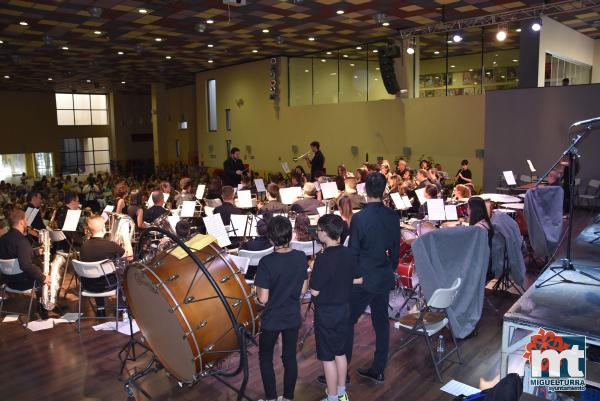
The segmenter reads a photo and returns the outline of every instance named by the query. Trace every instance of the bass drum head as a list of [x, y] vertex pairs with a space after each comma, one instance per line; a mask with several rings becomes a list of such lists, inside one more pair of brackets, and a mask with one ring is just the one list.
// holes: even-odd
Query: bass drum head
[[129, 267], [126, 277], [126, 290], [127, 300], [136, 321], [150, 347], [167, 370], [180, 381], [191, 382], [195, 380], [196, 370], [192, 350], [185, 338], [185, 334], [175, 312], [171, 312], [171, 306], [152, 281], [151, 276], [158, 283], [164, 283], [143, 265], [135, 264]]

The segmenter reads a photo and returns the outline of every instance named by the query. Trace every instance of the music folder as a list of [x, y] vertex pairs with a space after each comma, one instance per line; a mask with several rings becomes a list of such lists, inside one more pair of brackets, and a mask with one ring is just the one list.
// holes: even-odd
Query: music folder
[[114, 211], [115, 207], [115, 206], [110, 205], [106, 205], [102, 213], [102, 218], [106, 221], [108, 221], [109, 217], [108, 213], [112, 213]]
[[32, 223], [39, 211], [39, 209], [35, 208], [28, 207], [25, 213], [26, 220], [28, 228], [29, 227], [31, 227]]

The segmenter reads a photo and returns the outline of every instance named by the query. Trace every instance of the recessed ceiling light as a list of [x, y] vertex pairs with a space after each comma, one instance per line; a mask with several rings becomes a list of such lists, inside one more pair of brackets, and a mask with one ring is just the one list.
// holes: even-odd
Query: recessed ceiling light
[[212, 48], [215, 46], [212, 44], [208, 44], [207, 47]]
[[93, 34], [100, 35], [102, 34], [102, 32], [97, 30], [93, 32], [95, 33]]
[[10, 76], [8, 75], [4, 75], [5, 80], [6, 79], [10, 79]]
[[159, 37], [158, 37], [154, 39], [156, 40], [154, 41], [158, 42], [162, 42], [163, 39]]
[[455, 65], [451, 65], [450, 68], [455, 68]]
[[137, 11], [141, 14], [147, 14], [148, 12], [148, 10], [143, 8], [141, 8]]
[[331, 51], [327, 51], [326, 53], [327, 55], [331, 55], [333, 53]]
[[486, 72], [486, 75], [490, 75], [492, 73], [490, 72]]
[[313, 37], [309, 37], [308, 40], [311, 41], [315, 41], [315, 38]]
[[258, 50], [257, 49], [253, 49], [252, 52], [253, 53], [258, 53]]
[[353, 67], [356, 65], [353, 63], [351, 63], [350, 66]]
[[48, 81], [52, 81], [54, 79], [52, 77], [48, 77], [47, 79]]
[[454, 43], [454, 41], [450, 40], [448, 40], [447, 43], [450, 44]]
[[503, 75], [500, 77], [504, 79], [506, 77]]
[[87, 79], [86, 82], [87, 83], [91, 83], [91, 80]]
[[360, 46], [356, 46], [356, 50], [362, 50], [362, 47]]
[[498, 63], [496, 62], [495, 60], [493, 63], [494, 65]]
[[212, 63], [210, 64], [214, 63], [214, 60], [210, 59], [209, 58], [208, 63]]
[[383, 26], [387, 27], [388, 25], [389, 27], [390, 23], [386, 21], [387, 22], [383, 22], [382, 25]]
[[342, 10], [338, 10], [335, 12], [339, 15], [343, 15], [344, 13], [344, 11]]
[[208, 24], [213, 24], [214, 22], [215, 21], [211, 19], [207, 19], [206, 22]]
[[435, 52], [434, 50], [434, 54], [436, 55], [439, 55], [440, 53], [440, 52], [436, 50]]
[[2, 40], [0, 40], [0, 44], [3, 44], [5, 42]]
[[374, 78], [374, 81], [378, 81], [378, 78]]
[[266, 29], [262, 29], [262, 32], [265, 33], [269, 33], [270, 31], [271, 30], [264, 28]]
[[126, 84], [126, 81], [121, 81], [121, 84]]
[[358, 76], [353, 76], [354, 79], [358, 79]]
[[21, 21], [18, 23], [22, 26], [26, 26], [30, 25], [28, 23], [24, 21]]
[[343, 55], [344, 58], [348, 58], [349, 56], [346, 54]]
[[305, 71], [304, 69], [305, 73], [306, 73], [310, 72], [309, 71], [307, 68]]
[[470, 67], [469, 72], [473, 72], [473, 69], [471, 68]]
[[65, 46], [61, 47], [62, 50], [69, 50], [69, 47]]
[[380, 67], [376, 67], [376, 70], [380, 70]]
[[521, 32], [522, 31], [521, 28], [518, 28], [514, 31], [517, 32]]
[[518, 62], [520, 60], [516, 59], [511, 60], [514, 62]]
[[320, 61], [324, 63], [325, 61], [326, 63], [326, 59], [321, 59]]
[[332, 76], [338, 75], [334, 72], [330, 73], [331, 77]]
[[124, 55], [124, 52], [122, 51], [118, 51], [117, 54], [120, 55]]
[[169, 60], [173, 57], [170, 56], [165, 56], [165, 59]]
[[375, 49], [371, 52], [376, 53], [378, 53], [378, 51], [379, 50]]

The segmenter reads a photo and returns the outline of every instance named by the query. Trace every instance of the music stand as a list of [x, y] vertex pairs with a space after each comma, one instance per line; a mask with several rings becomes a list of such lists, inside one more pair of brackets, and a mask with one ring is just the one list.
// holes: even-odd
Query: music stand
[[[566, 257], [562, 259], [562, 265], [558, 267], [549, 267], [554, 274], [550, 275], [547, 279], [536, 285], [536, 289], [546, 285], [551, 285], [565, 283], [600, 286], [600, 279], [586, 272], [577, 269], [573, 264], [571, 255], [572, 251], [572, 236], [573, 226], [574, 204], [575, 180], [575, 160], [579, 155], [576, 146], [593, 130], [599, 127], [593, 123], [600, 120], [594, 119], [579, 122], [572, 124], [569, 130], [574, 127], [582, 126], [576, 137], [572, 138], [572, 142], [565, 150], [551, 168], [542, 175], [535, 184], [535, 187], [539, 186], [542, 182], [561, 162], [566, 155], [569, 161], [569, 165], [568, 188], [570, 196], [568, 216], [567, 238]], [[567, 271], [570, 271], [586, 277], [598, 283], [598, 284], [593, 283], [577, 282], [566, 278], [561, 274]], [[546, 284], [556, 277], [560, 277], [561, 281], [557, 283]]]

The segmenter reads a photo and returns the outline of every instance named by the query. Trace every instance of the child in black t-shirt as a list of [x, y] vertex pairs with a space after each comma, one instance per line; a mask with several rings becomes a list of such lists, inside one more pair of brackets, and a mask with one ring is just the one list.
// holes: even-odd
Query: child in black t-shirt
[[320, 218], [317, 225], [317, 232], [320, 242], [324, 244], [325, 249], [323, 253], [316, 258], [310, 282], [311, 294], [314, 298], [315, 310], [315, 319], [314, 323], [317, 354], [317, 358], [323, 362], [324, 369], [327, 386], [327, 397], [322, 401], [347, 401], [348, 397], [345, 387], [347, 371], [347, 360], [345, 354], [345, 347], [350, 314], [350, 299], [353, 283], [360, 284], [363, 279], [354, 277], [359, 271], [356, 258], [349, 249], [340, 245], [340, 237], [345, 224], [340, 216], [329, 214]]
[[289, 247], [292, 236], [292, 227], [290, 222], [286, 217], [276, 216], [267, 225], [267, 236], [274, 246], [274, 252], [262, 258], [258, 265], [255, 279], [258, 301], [265, 305], [261, 318], [261, 332], [259, 340], [259, 358], [261, 375], [266, 396], [266, 400], [277, 400], [277, 390], [275, 374], [273, 366], [273, 354], [278, 335], [282, 335], [282, 357], [284, 369], [284, 389], [283, 394], [284, 400], [293, 400], [297, 374], [296, 349], [299, 329], [301, 325], [300, 302], [301, 295], [307, 291], [307, 262], [305, 254]]

